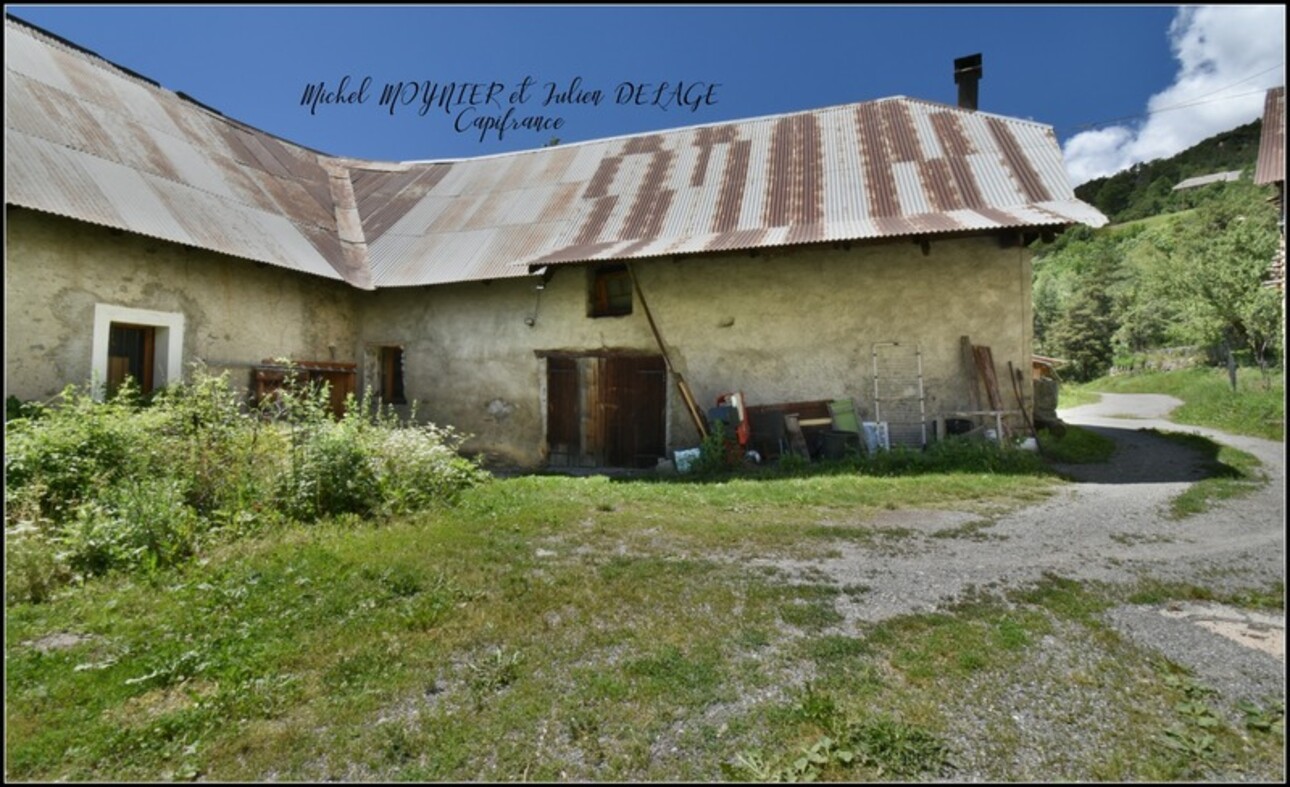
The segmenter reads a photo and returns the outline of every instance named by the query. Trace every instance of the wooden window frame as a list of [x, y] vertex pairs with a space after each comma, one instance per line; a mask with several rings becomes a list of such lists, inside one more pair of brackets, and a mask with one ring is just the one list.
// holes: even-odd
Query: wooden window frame
[[[590, 267], [588, 274], [588, 316], [593, 318], [629, 316], [633, 312], [634, 290], [626, 264], [609, 264]], [[619, 292], [614, 292], [615, 287], [619, 287]], [[621, 290], [625, 287], [625, 297]]]
[[381, 389], [380, 393], [381, 399], [384, 403], [402, 405], [407, 403], [404, 374], [405, 352], [402, 346], [379, 346], [379, 356]]

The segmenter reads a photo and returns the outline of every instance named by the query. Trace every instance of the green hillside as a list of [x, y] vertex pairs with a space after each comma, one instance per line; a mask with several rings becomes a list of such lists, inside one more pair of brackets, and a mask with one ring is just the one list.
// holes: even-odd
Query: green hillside
[[[1250, 178], [1256, 159], [1261, 124], [1260, 120], [1211, 137], [1171, 158], [1140, 164], [1108, 178], [1091, 181], [1076, 189], [1076, 195], [1096, 206], [1116, 223], [1099, 230], [1076, 225], [1049, 243], [1034, 243], [1034, 331], [1036, 352], [1072, 361], [1062, 372], [1070, 379], [1088, 380], [1106, 373], [1112, 366], [1142, 368], [1144, 362], [1172, 364], [1178, 361], [1159, 348], [1188, 346], [1216, 361], [1231, 350], [1240, 361], [1262, 365], [1276, 362], [1283, 339], [1278, 295], [1262, 285], [1279, 237], [1272, 188], [1255, 186]], [[1185, 178], [1233, 170], [1244, 171], [1243, 179], [1173, 192], [1172, 187]]]
[[1092, 180], [1074, 189], [1078, 198], [1095, 206], [1115, 222], [1123, 222], [1194, 207], [1205, 199], [1215, 186], [1173, 192], [1173, 187], [1187, 178], [1234, 170], [1252, 170], [1256, 162], [1261, 130], [1261, 119], [1250, 123], [1213, 136], [1172, 157], [1138, 164], [1111, 176]]

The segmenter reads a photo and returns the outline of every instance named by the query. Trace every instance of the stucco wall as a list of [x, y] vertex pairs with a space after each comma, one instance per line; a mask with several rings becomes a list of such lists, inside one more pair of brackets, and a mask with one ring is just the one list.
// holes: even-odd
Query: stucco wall
[[[560, 266], [540, 293], [533, 278], [363, 292], [323, 279], [40, 213], [10, 207], [6, 267], [6, 393], [27, 399], [51, 397], [69, 382], [88, 382], [95, 303], [185, 314], [184, 358], [231, 370], [239, 385], [248, 381], [248, 365], [275, 356], [363, 363], [365, 350], [382, 345], [403, 345], [406, 395], [419, 401], [422, 416], [476, 435], [468, 447], [523, 465], [539, 464], [543, 457], [545, 351], [658, 351], [638, 298], [631, 316], [588, 318], [588, 278], [585, 266]], [[840, 247], [815, 247], [636, 262], [636, 273], [678, 369], [684, 374], [702, 408], [710, 407], [719, 393], [742, 390], [751, 404], [852, 397], [872, 416], [872, 345], [895, 340], [921, 346], [928, 417], [969, 407], [959, 336], [992, 347], [1005, 406], [1015, 406], [1005, 364], [1028, 371], [1031, 348], [1030, 259], [1024, 248], [1001, 249], [993, 237], [934, 240], [928, 255], [907, 240]], [[694, 446], [698, 438], [673, 385], [668, 385], [668, 447]]]
[[352, 299], [357, 292], [341, 283], [16, 207], [7, 207], [5, 290], [5, 394], [25, 399], [43, 399], [58, 393], [67, 383], [89, 383], [95, 303], [183, 314], [186, 322], [183, 340], [184, 363], [203, 358], [215, 371], [230, 368], [233, 381], [244, 386], [249, 380], [249, 365], [264, 359], [287, 355], [302, 360], [356, 361], [356, 319]]
[[[1030, 259], [1023, 248], [1001, 249], [993, 236], [932, 241], [929, 255], [907, 240], [842, 248], [807, 248], [637, 262], [636, 275], [674, 360], [704, 409], [722, 392], [743, 390], [750, 405], [851, 396], [872, 412], [872, 344], [894, 340], [921, 345], [928, 416], [969, 407], [959, 336], [992, 348], [1005, 407], [1016, 407], [1005, 363], [1028, 372], [1031, 349]], [[406, 395], [421, 400], [423, 415], [476, 435], [469, 447], [529, 466], [542, 460], [544, 365], [535, 351], [618, 349], [657, 351], [638, 299], [630, 316], [587, 318], [587, 272], [583, 266], [561, 266], [539, 295], [536, 278], [357, 293], [362, 343], [404, 345]], [[669, 448], [697, 445], [696, 434], [673, 386], [669, 386]]]

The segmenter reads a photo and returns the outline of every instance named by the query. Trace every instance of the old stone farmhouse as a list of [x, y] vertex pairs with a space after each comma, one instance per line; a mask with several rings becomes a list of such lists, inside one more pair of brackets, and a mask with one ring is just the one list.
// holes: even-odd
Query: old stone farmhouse
[[[20, 21], [6, 18], [6, 395], [44, 400], [71, 383], [114, 384], [129, 373], [152, 389], [179, 378], [198, 359], [252, 390], [273, 373], [271, 358], [303, 361], [342, 391], [367, 389], [390, 402], [420, 401], [420, 414], [475, 435], [468, 447], [516, 464], [644, 465], [699, 440], [674, 379], [681, 374], [704, 409], [726, 392], [741, 391], [750, 405], [852, 398], [866, 417], [897, 421], [902, 398], [919, 402], [918, 420], [983, 406], [971, 397], [961, 337], [991, 348], [1007, 407], [1015, 407], [1006, 364], [1029, 370], [1032, 338], [1030, 237], [1079, 222], [1100, 226], [1106, 218], [1073, 197], [1052, 128], [1036, 123], [905, 97], [462, 160], [407, 163], [368, 161], [326, 155], [258, 131]], [[667, 350], [670, 371], [647, 318], [646, 305]], [[885, 402], [875, 401], [875, 385], [895, 385]]]

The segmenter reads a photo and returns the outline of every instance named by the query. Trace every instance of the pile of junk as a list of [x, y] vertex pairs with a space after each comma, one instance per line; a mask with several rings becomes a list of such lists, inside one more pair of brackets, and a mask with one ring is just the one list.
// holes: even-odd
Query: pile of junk
[[[892, 395], [883, 390], [875, 359], [874, 420], [865, 420], [868, 411], [851, 398], [750, 405], [741, 391], [720, 394], [704, 418], [683, 379], [679, 381], [682, 397], [702, 438], [718, 430], [724, 439], [728, 464], [771, 462], [790, 455], [806, 461], [838, 458], [890, 449], [893, 444], [917, 448], [954, 436], [1015, 444], [1023, 450], [1040, 451], [1038, 429], [1047, 428], [1059, 436], [1065, 430], [1056, 414], [1058, 383], [1056, 369], [1064, 360], [1032, 355], [1031, 388], [1034, 396], [1031, 409], [1025, 405], [1025, 376], [1011, 361], [1005, 363], [1008, 385], [1002, 387], [990, 347], [973, 344], [967, 336], [961, 338], [968, 408], [931, 415], [927, 411], [923, 389], [920, 351], [914, 350], [915, 365], [907, 383], [891, 387]], [[702, 453], [698, 447], [675, 451], [671, 465], [680, 473], [688, 472]]]
[[[702, 435], [720, 430], [732, 465], [741, 461], [752, 464], [774, 461], [794, 454], [804, 460], [837, 459], [856, 453], [870, 453], [891, 448], [888, 423], [865, 421], [852, 399], [808, 401], [750, 406], [741, 392], [730, 392], [718, 396], [714, 407], [708, 409]], [[674, 451], [674, 467], [678, 472], [687, 473], [702, 451], [698, 447]]]

